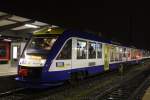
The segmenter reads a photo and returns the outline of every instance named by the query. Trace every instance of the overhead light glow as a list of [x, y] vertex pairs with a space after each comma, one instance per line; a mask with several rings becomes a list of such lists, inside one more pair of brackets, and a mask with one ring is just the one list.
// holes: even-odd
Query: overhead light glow
[[50, 28], [48, 29], [49, 33], [52, 29]]
[[4, 41], [11, 42], [13, 40], [7, 39], [3, 39]]
[[57, 28], [59, 27], [55, 25], [51, 25], [51, 28]]
[[40, 27], [35, 25], [29, 24], [25, 24], [24, 26], [31, 28], [38, 28]]

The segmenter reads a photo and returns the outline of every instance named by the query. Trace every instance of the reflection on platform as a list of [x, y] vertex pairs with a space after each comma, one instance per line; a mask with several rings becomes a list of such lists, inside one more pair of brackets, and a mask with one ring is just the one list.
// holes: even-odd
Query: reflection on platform
[[144, 95], [142, 100], [150, 100], [150, 86], [146, 91]]
[[0, 65], [0, 76], [4, 76], [13, 75], [17, 74], [17, 67], [14, 66], [14, 67], [6, 65]]

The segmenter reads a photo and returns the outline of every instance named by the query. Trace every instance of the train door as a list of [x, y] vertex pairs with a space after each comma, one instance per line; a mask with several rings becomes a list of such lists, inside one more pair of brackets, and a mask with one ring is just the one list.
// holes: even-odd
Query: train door
[[110, 58], [110, 45], [106, 44], [103, 44], [104, 54], [104, 70], [106, 70], [104, 71], [109, 70], [109, 66]]
[[[73, 51], [72, 56], [73, 54], [72, 63], [72, 69], [84, 68], [89, 66], [88, 63], [89, 65], [89, 60], [87, 59], [88, 55], [87, 50], [88, 50], [87, 45], [88, 45], [87, 41], [83, 39], [73, 38]], [[92, 60], [91, 62], [93, 62]]]
[[[90, 67], [94, 69], [95, 66], [101, 66], [103, 65], [102, 52], [102, 43], [99, 43], [94, 41], [88, 40], [77, 38], [73, 38], [72, 45], [73, 46], [72, 51], [72, 69], [75, 69], [87, 71], [90, 73], [95, 73], [100, 71], [98, 70], [90, 70], [87, 68], [91, 68]], [[79, 69], [82, 68], [84, 69]]]

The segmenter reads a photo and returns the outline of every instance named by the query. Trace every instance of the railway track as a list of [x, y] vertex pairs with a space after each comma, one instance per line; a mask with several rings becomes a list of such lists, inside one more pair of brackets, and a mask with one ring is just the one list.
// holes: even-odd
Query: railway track
[[2, 93], [0, 93], [0, 97], [3, 97], [11, 95], [11, 94], [19, 92], [25, 90], [27, 88], [15, 88], [17, 89], [13, 89]]
[[[139, 71], [132, 71], [132, 68], [131, 70], [131, 74], [128, 76], [133, 75], [131, 78], [123, 77], [121, 78], [119, 73], [113, 72], [106, 73], [86, 79], [74, 85], [66, 84], [56, 87], [50, 87], [49, 89], [41, 90], [34, 90], [30, 89], [18, 88], [14, 90], [8, 91], [4, 93], [0, 94], [0, 100], [41, 100], [69, 100], [71, 99], [76, 100], [80, 100], [84, 99], [84, 96], [88, 96], [89, 98], [87, 97], [87, 100], [126, 100], [135, 100], [133, 99], [127, 99], [131, 96], [129, 96], [143, 81], [147, 76], [147, 73], [149, 72], [142, 72], [138, 70]], [[97, 93], [91, 96], [90, 97], [89, 95], [90, 92], [90, 95], [94, 92], [93, 91], [95, 92], [95, 89], [91, 89], [89, 88], [94, 88], [92, 87], [99, 89]], [[110, 82], [111, 76], [114, 79], [112, 80]], [[101, 84], [99, 86], [95, 87], [93, 86], [99, 85], [97, 84]], [[106, 83], [104, 82], [109, 80], [110, 81], [109, 83], [107, 81]], [[137, 86], [135, 88], [135, 84], [136, 82]], [[131, 84], [132, 86], [128, 85]], [[127, 73], [129, 71], [128, 69]], [[113, 81], [113, 80], [117, 80], [115, 81]], [[76, 98], [78, 99], [73, 99]], [[88, 90], [88, 94], [87, 92]], [[139, 76], [141, 77], [138, 77]], [[121, 80], [123, 81], [120, 81]], [[131, 81], [132, 80], [134, 81]], [[139, 81], [140, 80], [142, 81]], [[105, 86], [102, 86], [103, 85]], [[102, 87], [99, 87], [100, 86]], [[103, 87], [105, 88], [102, 88]]]
[[107, 89], [103, 92], [99, 94], [97, 94], [97, 96], [93, 99], [98, 100], [141, 100], [142, 96], [141, 94], [145, 94], [140, 92], [142, 92], [145, 90], [141, 90], [145, 87], [149, 85], [150, 85], [150, 77], [148, 77], [148, 72], [141, 72], [143, 73], [139, 73], [135, 75], [131, 78], [129, 79], [125, 79], [123, 78], [121, 82], [117, 84], [116, 84], [111, 87]]
[[66, 90], [64, 89], [67, 87], [64, 83], [64, 85], [57, 86], [53, 86], [48, 88], [42, 89], [28, 88], [18, 88], [10, 90], [6, 92], [0, 93], [0, 100], [29, 100], [33, 99], [31, 100], [36, 100], [40, 98], [44, 98], [42, 97], [47, 96], [50, 94], [54, 94], [60, 91]]
[[15, 88], [17, 89], [13, 89], [2, 93], [0, 93], [0, 100], [19, 100], [26, 95], [23, 93], [23, 92], [27, 90], [27, 88]]
[[[99, 80], [100, 82], [99, 77], [102, 77], [101, 80], [102, 81], [107, 80], [109, 75], [112, 75], [116, 73], [117, 72], [110, 72], [108, 76], [108, 73], [105, 73], [97, 76], [91, 77], [90, 77], [87, 79], [76, 82], [78, 83], [73, 84], [69, 84], [67, 83], [63, 85], [59, 86], [51, 87], [47, 89], [39, 90], [35, 89], [21, 88], [13, 89], [3, 93], [0, 93], [0, 100], [28, 100], [32, 99], [33, 100], [37, 100], [41, 99], [42, 100], [42, 98], [46, 97], [51, 98], [55, 98], [55, 96], [56, 96], [56, 100], [57, 100], [57, 97], [61, 98], [55, 94], [60, 93], [66, 90], [67, 89], [73, 89], [81, 85], [82, 86], [84, 85], [84, 86], [88, 85], [87, 86], [90, 84], [92, 84], [91, 82], [95, 83], [96, 81], [99, 82]], [[89, 83], [85, 85], [83, 84], [87, 83]]]

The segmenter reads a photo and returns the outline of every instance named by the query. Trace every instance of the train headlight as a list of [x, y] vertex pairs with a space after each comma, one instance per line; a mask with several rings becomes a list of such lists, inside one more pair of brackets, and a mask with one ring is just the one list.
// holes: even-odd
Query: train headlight
[[41, 61], [41, 65], [44, 66], [44, 65], [46, 61], [47, 60], [43, 59]]
[[46, 61], [46, 59], [29, 59], [21, 58], [19, 61], [19, 65], [26, 66], [34, 67], [38, 66], [42, 66], [40, 67], [44, 66], [44, 65]]
[[25, 59], [21, 58], [19, 62], [19, 64], [27, 64], [27, 61]]
[[37, 60], [41, 60], [43, 58], [40, 56], [36, 56], [30, 55], [26, 55], [25, 58], [28, 59]]

